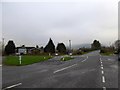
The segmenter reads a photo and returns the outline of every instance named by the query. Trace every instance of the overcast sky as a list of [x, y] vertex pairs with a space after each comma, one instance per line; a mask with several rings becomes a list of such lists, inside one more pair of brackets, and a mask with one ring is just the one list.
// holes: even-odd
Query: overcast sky
[[[11, 39], [14, 40], [14, 41], [17, 46], [25, 44], [27, 46], [33, 46], [37, 45], [41, 46], [45, 46], [51, 37], [53, 41], [56, 45], [58, 42], [62, 42], [66, 44], [64, 45], [68, 45], [68, 40], [71, 40], [73, 45], [88, 43], [92, 43], [94, 39], [95, 39], [99, 40], [102, 44], [107, 45], [108, 45], [114, 42], [118, 37], [118, 0], [67, 0], [63, 1], [59, 0], [46, 0], [42, 0], [38, 2], [33, 2], [33, 0], [31, 0], [28, 2], [13, 2], [16, 1], [11, 2], [7, 2], [8, 0], [4, 1], [6, 2], [2, 2], [2, 37], [4, 37], [6, 42]], [[0, 6], [1, 8], [1, 3]]]

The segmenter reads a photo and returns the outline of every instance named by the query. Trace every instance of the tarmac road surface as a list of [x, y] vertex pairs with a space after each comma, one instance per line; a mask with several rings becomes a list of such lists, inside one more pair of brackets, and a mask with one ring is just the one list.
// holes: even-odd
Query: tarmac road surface
[[15, 66], [3, 66], [3, 85], [2, 83], [3, 89], [14, 88], [95, 88], [98, 90], [98, 88], [102, 90], [109, 90], [107, 89], [114, 90], [118, 90], [118, 57], [114, 55], [112, 56], [101, 56], [99, 53], [99, 51], [95, 51], [84, 55], [78, 56], [73, 56], [74, 58], [74, 60], [64, 61], [60, 61], [61, 56], [57, 56], [50, 60], [34, 64], [26, 66], [19, 66], [21, 67]]

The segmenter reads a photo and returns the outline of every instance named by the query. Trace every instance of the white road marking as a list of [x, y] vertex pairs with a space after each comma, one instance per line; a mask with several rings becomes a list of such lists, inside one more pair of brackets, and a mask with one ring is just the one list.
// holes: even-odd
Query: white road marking
[[[104, 74], [103, 68], [102, 59], [100, 57], [101, 67], [102, 70], [101, 71], [102, 75]], [[102, 76], [102, 80], [103, 83], [105, 83], [105, 76]], [[106, 90], [106, 87], [103, 87], [103, 90]]]
[[101, 64], [101, 67], [103, 67], [103, 64]]
[[104, 71], [102, 69], [101, 73], [104, 74]]
[[73, 65], [60, 69], [53, 72], [54, 73], [56, 73], [64, 70], [72, 67], [78, 64], [73, 64]]
[[106, 90], [106, 87], [103, 87], [103, 90]]
[[82, 60], [84, 61], [80, 61], [82, 62], [86, 61], [86, 59]]
[[7, 87], [4, 89], [3, 90], [9, 89], [15, 87], [20, 86], [18, 85], [22, 85], [22, 83], [20, 83]]
[[0, 66], [2, 66], [1, 63]]
[[102, 59], [100, 57], [100, 62], [102, 62]]
[[105, 78], [106, 77], [102, 76], [102, 82], [105, 83]]
[[80, 62], [83, 62], [87, 60], [88, 59], [88, 55], [87, 58]]
[[103, 67], [100, 68], [103, 69]]

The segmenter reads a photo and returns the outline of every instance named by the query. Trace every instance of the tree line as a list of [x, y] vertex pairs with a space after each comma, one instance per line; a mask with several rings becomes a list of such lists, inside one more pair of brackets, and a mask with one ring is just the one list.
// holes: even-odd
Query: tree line
[[[55, 46], [51, 38], [50, 37], [48, 44], [43, 48], [45, 53], [49, 53], [52, 54], [56, 52], [60, 53], [65, 54], [67, 49], [66, 48], [65, 44], [63, 43], [58, 43], [56, 49]], [[5, 47], [5, 54], [10, 55], [10, 54], [14, 54], [16, 51], [15, 52], [16, 47], [14, 42], [12, 41], [14, 40], [9, 40], [6, 46]], [[38, 45], [36, 45], [36, 48], [38, 48]]]
[[[55, 46], [51, 38], [50, 38], [46, 46], [43, 48], [45, 53], [49, 53], [52, 54], [56, 52], [58, 53], [65, 54], [67, 53], [67, 49], [64, 43], [58, 43], [56, 49]], [[10, 55], [10, 54], [14, 54], [16, 51], [15, 52], [16, 47], [14, 42], [11, 40], [10, 39], [5, 47], [5, 54]], [[90, 50], [92, 49], [93, 50], [99, 50], [101, 47], [101, 45], [99, 41], [96, 40], [95, 39], [91, 45], [91, 49], [83, 49], [85, 50], [83, 51], [87, 50], [85, 51]], [[35, 47], [38, 48], [38, 46]], [[82, 49], [81, 48], [81, 50], [82, 50]]]

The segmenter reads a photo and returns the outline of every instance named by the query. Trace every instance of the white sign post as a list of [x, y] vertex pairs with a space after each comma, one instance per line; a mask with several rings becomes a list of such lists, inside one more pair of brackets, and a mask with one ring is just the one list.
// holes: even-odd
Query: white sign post
[[22, 63], [21, 59], [21, 55], [19, 55], [19, 62], [21, 66], [21, 61]]

